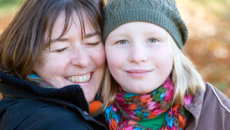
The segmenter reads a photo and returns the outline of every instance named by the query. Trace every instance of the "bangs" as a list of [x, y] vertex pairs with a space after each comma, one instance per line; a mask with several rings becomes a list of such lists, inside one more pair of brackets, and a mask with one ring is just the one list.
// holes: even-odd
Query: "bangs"
[[0, 69], [10, 74], [18, 77], [25, 80], [29, 80], [28, 75], [33, 74], [33, 69], [35, 65], [39, 59], [40, 55], [44, 48], [50, 47], [52, 33], [54, 26], [55, 22], [60, 14], [61, 12], [65, 12], [65, 18], [64, 27], [61, 34], [57, 39], [59, 39], [68, 32], [70, 28], [73, 21], [73, 13], [77, 13], [80, 23], [76, 23], [81, 25], [81, 37], [83, 38], [85, 34], [85, 28], [84, 21], [83, 17], [87, 17], [98, 35], [101, 37], [102, 23], [102, 15], [103, 2], [99, 0], [26, 0], [24, 4], [20, 8], [12, 20], [9, 25], [3, 32], [0, 36]]
[[63, 4], [63, 3], [57, 4], [59, 5], [53, 5], [50, 9], [49, 7], [47, 15], [45, 22], [43, 38], [43, 49], [50, 47], [52, 34], [53, 29], [56, 21], [61, 12], [65, 11], [65, 18], [64, 27], [60, 36], [56, 39], [53, 40], [58, 40], [66, 34], [69, 30], [70, 29], [73, 22], [73, 17], [74, 11], [75, 11], [79, 19], [80, 23], [73, 23], [76, 24], [80, 24], [81, 30], [81, 39], [82, 37], [82, 40], [85, 35], [85, 27], [84, 16], [89, 20], [95, 31], [99, 36], [102, 41], [102, 36], [101, 34], [103, 29], [101, 28], [103, 27], [101, 13], [101, 9], [99, 8], [98, 7], [100, 3], [96, 2], [97, 1], [89, 3], [88, 0], [84, 0], [80, 2], [72, 1], [68, 1]]

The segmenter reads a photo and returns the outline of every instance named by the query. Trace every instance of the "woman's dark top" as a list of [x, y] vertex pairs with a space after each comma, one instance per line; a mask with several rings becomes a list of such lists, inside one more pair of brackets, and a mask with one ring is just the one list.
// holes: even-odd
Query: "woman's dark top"
[[6, 73], [0, 71], [0, 91], [4, 98], [0, 101], [0, 130], [104, 130], [107, 128], [101, 123], [100, 123], [88, 114], [89, 110], [88, 104], [85, 98], [83, 91], [79, 85], [70, 85], [59, 89], [43, 88], [38, 86], [31, 82], [22, 80], [16, 77], [14, 77]]

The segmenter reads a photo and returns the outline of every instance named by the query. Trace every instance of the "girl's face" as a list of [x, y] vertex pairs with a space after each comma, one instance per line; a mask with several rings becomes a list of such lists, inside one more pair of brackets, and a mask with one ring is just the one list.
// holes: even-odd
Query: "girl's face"
[[163, 28], [151, 23], [141, 22], [132, 22], [121, 25], [110, 33], [106, 39], [105, 48], [107, 59], [108, 65], [111, 73], [114, 78], [123, 89], [127, 92], [142, 94], [148, 93], [153, 91], [161, 85], [171, 73], [173, 65], [173, 56], [171, 48], [170, 43], [167, 38], [167, 31], [163, 29]]
[[104, 47], [101, 40], [99, 36], [94, 29], [86, 15], [84, 15], [85, 33], [82, 40], [80, 21], [78, 16], [76, 12], [74, 12], [72, 17], [73, 22], [71, 23], [70, 27], [63, 37], [57, 39], [61, 34], [63, 30], [65, 21], [65, 12], [61, 12], [56, 21], [54, 25], [53, 32], [51, 37], [52, 42], [49, 49], [49, 47], [44, 50], [40, 56], [39, 60], [34, 69], [35, 72], [50, 85], [56, 88], [61, 88], [67, 85], [79, 84], [82, 88], [84, 92], [86, 98], [88, 102], [93, 100], [98, 90], [103, 77], [104, 72], [105, 60], [105, 56]]

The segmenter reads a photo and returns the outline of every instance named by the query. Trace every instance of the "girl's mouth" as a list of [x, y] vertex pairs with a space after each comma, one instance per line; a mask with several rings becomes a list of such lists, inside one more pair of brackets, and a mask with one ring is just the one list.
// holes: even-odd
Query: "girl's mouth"
[[153, 70], [126, 70], [128, 71], [124, 71], [133, 77], [142, 77], [146, 75]]

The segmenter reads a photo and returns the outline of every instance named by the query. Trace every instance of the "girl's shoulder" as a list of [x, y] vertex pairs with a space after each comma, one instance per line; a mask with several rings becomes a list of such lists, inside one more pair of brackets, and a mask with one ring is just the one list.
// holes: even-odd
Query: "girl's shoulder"
[[[206, 83], [206, 89], [204, 98], [207, 100], [205, 100], [203, 101], [209, 100], [207, 101], [211, 100], [213, 101], [210, 102], [215, 104], [213, 104], [214, 105], [216, 104], [217, 105], [220, 107], [221, 107], [226, 111], [227, 111], [228, 114], [230, 114], [230, 99], [224, 94], [214, 86], [212, 84], [208, 83]], [[212, 100], [213, 98], [216, 100]], [[208, 99], [206, 99], [207, 97]]]
[[227, 122], [230, 120], [230, 102], [229, 98], [216, 88], [216, 87], [209, 83], [206, 83], [206, 87], [205, 91], [200, 89], [198, 89], [193, 99], [193, 102], [189, 105], [185, 106], [185, 107], [191, 114], [186, 125], [186, 130], [192, 130], [196, 129], [197, 130], [201, 130], [209, 128], [212, 128], [209, 130], [225, 129], [229, 129], [230, 127], [230, 123]]

